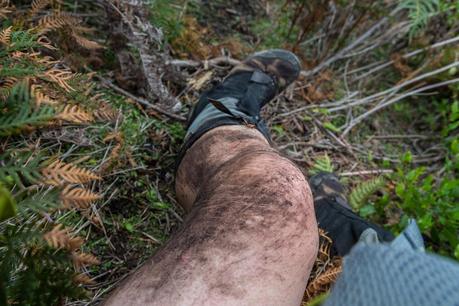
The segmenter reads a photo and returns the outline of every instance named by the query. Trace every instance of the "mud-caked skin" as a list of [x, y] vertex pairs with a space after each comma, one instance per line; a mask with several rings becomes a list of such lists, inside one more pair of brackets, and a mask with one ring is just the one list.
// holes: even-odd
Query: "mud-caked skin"
[[240, 125], [217, 127], [204, 135], [188, 150], [177, 173], [176, 190], [178, 200], [188, 213], [181, 227], [153, 258], [133, 275], [111, 296], [105, 305], [210, 305], [240, 305], [295, 306], [300, 305], [310, 271], [316, 257], [318, 246], [318, 235], [311, 194], [305, 178], [300, 170], [290, 161], [271, 148], [266, 139], [255, 129]]
[[332, 240], [332, 255], [345, 256], [350, 250], [359, 240], [364, 231], [371, 228], [376, 231], [380, 242], [387, 242], [393, 240], [393, 235], [379, 226], [368, 221], [362, 218], [353, 212], [345, 196], [345, 189], [339, 181], [338, 177], [332, 173], [322, 172], [315, 175], [308, 180], [314, 197], [314, 207], [319, 228], [323, 229]]

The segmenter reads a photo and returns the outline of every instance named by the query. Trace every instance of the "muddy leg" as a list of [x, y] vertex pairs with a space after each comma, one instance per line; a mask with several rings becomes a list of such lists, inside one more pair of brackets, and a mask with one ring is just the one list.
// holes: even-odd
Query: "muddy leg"
[[223, 126], [210, 131], [198, 140], [187, 152], [180, 166], [177, 177], [177, 196], [189, 213], [182, 227], [149, 262], [127, 279], [124, 283], [107, 301], [108, 305], [299, 305], [317, 252], [318, 236], [311, 194], [307, 182], [299, 169], [291, 162], [274, 151], [258, 131], [242, 126]]

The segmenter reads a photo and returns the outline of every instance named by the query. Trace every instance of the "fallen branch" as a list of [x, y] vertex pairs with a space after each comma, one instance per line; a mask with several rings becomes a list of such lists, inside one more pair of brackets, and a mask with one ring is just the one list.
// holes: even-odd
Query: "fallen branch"
[[233, 66], [235, 66], [241, 63], [239, 60], [231, 58], [232, 57], [223, 56], [222, 57], [218, 57], [213, 59], [201, 61], [172, 59], [174, 60], [172, 60], [166, 61], [166, 65], [172, 65], [178, 67], [187, 67], [194, 68], [203, 67], [206, 69], [211, 66], [213, 67], [218, 66], [223, 64]]
[[184, 122], [186, 121], [186, 118], [168, 111], [156, 105], [152, 104], [148, 101], [142, 98], [138, 97], [119, 87], [115, 85], [111, 82], [108, 80], [101, 77], [98, 77], [102, 84], [127, 97], [147, 107], [152, 109], [157, 112], [176, 120]]
[[[146, 9], [143, 1], [136, 1], [120, 0], [119, 8], [113, 1], [104, 0], [112, 9], [120, 15], [122, 22], [129, 28], [128, 40], [135, 46], [138, 51], [142, 69], [147, 85], [147, 97], [157, 99], [168, 108], [175, 110], [181, 107], [180, 101], [170, 93], [168, 88], [164, 85], [161, 78], [164, 72], [164, 63], [166, 60], [166, 53], [160, 53], [158, 51], [162, 42], [162, 32], [158, 29], [152, 26], [145, 15]], [[122, 11], [124, 8], [125, 12]]]

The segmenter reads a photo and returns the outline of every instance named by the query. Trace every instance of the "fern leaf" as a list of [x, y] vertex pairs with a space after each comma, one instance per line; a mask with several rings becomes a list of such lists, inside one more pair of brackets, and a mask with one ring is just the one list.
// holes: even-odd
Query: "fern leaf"
[[[18, 203], [18, 208], [22, 215], [28, 214], [29, 212], [38, 213], [49, 213], [54, 211], [62, 206], [61, 202], [59, 197], [60, 193], [56, 188], [51, 190], [44, 190], [29, 196], [24, 199]], [[41, 181], [41, 175], [40, 171], [37, 171], [37, 174]]]
[[42, 178], [40, 171], [41, 169], [37, 162], [33, 160], [29, 163], [19, 160], [18, 164], [14, 164], [12, 160], [1, 165], [0, 170], [0, 182], [7, 184], [13, 183], [24, 189], [26, 184], [35, 184], [40, 182]]
[[0, 92], [0, 99], [5, 100], [8, 98], [11, 93], [13, 87], [17, 85], [17, 78], [12, 77], [8, 77], [4, 79], [1, 85]]
[[43, 77], [51, 81], [56, 83], [61, 87], [68, 92], [74, 91], [74, 90], [68, 83], [69, 80], [74, 77], [74, 75], [71, 71], [53, 68], [44, 73], [42, 76]]
[[58, 101], [51, 98], [42, 92], [41, 87], [42, 86], [36, 85], [32, 85], [31, 88], [31, 94], [35, 99], [35, 104], [38, 108], [39, 107], [43, 104], [54, 105], [58, 104]]
[[42, 35], [37, 39], [37, 43], [46, 48], [52, 50], [56, 50], [58, 49], [54, 46], [53, 46], [51, 41], [46, 36]]
[[0, 43], [7, 46], [10, 45], [11, 41], [12, 26], [11, 26], [7, 28], [2, 30], [0, 33]]
[[336, 266], [329, 269], [320, 275], [310, 283], [308, 285], [306, 289], [306, 291], [307, 295], [311, 297], [317, 295], [318, 292], [322, 292], [326, 290], [331, 287], [331, 285], [335, 282], [342, 271], [342, 269], [341, 264], [340, 266]]
[[94, 50], [103, 48], [101, 45], [96, 42], [90, 40], [73, 32], [72, 35], [72, 36], [77, 43], [77, 44], [86, 49], [90, 50]]
[[54, 227], [51, 231], [46, 233], [43, 237], [44, 239], [48, 244], [50, 246], [57, 249], [63, 248], [67, 248], [68, 242], [70, 238], [68, 234], [68, 231], [64, 228], [63, 228], [62, 224], [58, 224], [58, 225]]
[[32, 17], [42, 10], [52, 2], [49, 0], [34, 0], [32, 3], [31, 8], [29, 12], [30, 17]]
[[351, 207], [355, 210], [359, 209], [364, 205], [366, 200], [377, 191], [383, 187], [386, 183], [384, 177], [378, 177], [371, 180], [363, 182], [354, 188], [350, 195], [349, 199]]
[[55, 15], [51, 15], [45, 16], [39, 20], [39, 32], [40, 34], [44, 34], [51, 31], [64, 28], [65, 27], [70, 27], [77, 26], [80, 22], [80, 20], [72, 16], [64, 14], [53, 14]]
[[10, 186], [14, 184], [24, 187], [25, 185], [36, 184], [40, 183], [42, 179], [41, 170], [42, 169], [41, 162], [41, 158], [32, 156], [31, 154], [19, 154], [13, 151], [0, 155], [0, 184], [2, 183], [6, 186]]
[[42, 169], [42, 174], [45, 179], [45, 183], [57, 186], [66, 183], [78, 184], [101, 179], [101, 178], [92, 172], [86, 169], [79, 168], [71, 163], [64, 163], [58, 160], [56, 160], [48, 166]]
[[32, 48], [38, 47], [39, 45], [36, 41], [38, 36], [29, 31], [13, 31], [11, 34], [11, 42], [9, 46], [8, 45], [8, 50], [9, 52], [20, 51], [22, 50], [27, 52]]
[[[94, 113], [95, 118], [96, 118], [100, 121], [104, 121], [115, 122], [120, 116], [120, 115], [110, 104], [108, 100], [104, 98], [104, 94], [102, 93], [98, 93], [91, 98], [91, 100], [95, 104], [97, 104], [97, 108], [95, 112]], [[88, 92], [87, 95], [90, 95], [90, 92]]]
[[313, 166], [311, 170], [310, 171], [311, 174], [314, 175], [320, 172], [333, 172], [334, 170], [333, 166], [330, 159], [327, 154], [326, 154], [321, 157], [316, 158]]
[[7, 15], [11, 13], [13, 11], [13, 7], [10, 6], [10, 1], [8, 0], [1, 0], [0, 3], [0, 17], [6, 19], [9, 17]]
[[73, 279], [74, 282], [78, 284], [87, 285], [95, 284], [95, 281], [90, 278], [90, 277], [83, 273], [76, 275]]
[[77, 105], [68, 105], [64, 107], [64, 109], [55, 117], [58, 119], [75, 123], [84, 123], [91, 122], [94, 120], [93, 119], [92, 115], [84, 111]]
[[73, 188], [71, 186], [67, 186], [61, 193], [61, 199], [65, 207], [75, 207], [81, 209], [88, 208], [91, 203], [101, 198], [102, 196], [98, 194], [92, 192], [86, 189], [77, 187]]
[[36, 109], [32, 109], [30, 101], [30, 96], [27, 82], [22, 82], [13, 88], [7, 102], [10, 105], [16, 105], [21, 102], [21, 106], [18, 110], [15, 109], [8, 111], [0, 116], [0, 136], [7, 136], [19, 133], [24, 130], [29, 130], [34, 127], [48, 124], [54, 117], [54, 110], [49, 107], [43, 107]]
[[96, 265], [100, 264], [100, 262], [94, 255], [87, 253], [80, 253], [74, 252], [72, 255], [72, 260], [76, 268], [79, 269], [82, 267], [87, 266]]
[[430, 18], [439, 12], [440, 4], [439, 0], [402, 0], [399, 5], [399, 9], [404, 9], [408, 11], [408, 16], [410, 20], [410, 37], [411, 37], [421, 30], [426, 27]]
[[69, 230], [63, 227], [61, 223], [57, 225], [51, 231], [44, 234], [43, 238], [48, 244], [50, 246], [57, 249], [66, 249], [72, 251], [76, 250], [76, 249], [80, 248], [83, 243], [83, 239], [80, 237], [70, 237]]
[[30, 130], [37, 126], [47, 125], [54, 117], [54, 110], [49, 107], [42, 107], [36, 110], [33, 110], [29, 107], [23, 107], [18, 113], [8, 114], [4, 115], [0, 117], [0, 136], [8, 136], [12, 135], [17, 134], [25, 130]]
[[48, 79], [52, 82], [56, 83], [66, 91], [68, 92], [73, 91], [75, 90], [68, 83], [68, 81], [75, 75], [71, 72], [72, 71], [53, 68], [44, 73], [42, 76]]

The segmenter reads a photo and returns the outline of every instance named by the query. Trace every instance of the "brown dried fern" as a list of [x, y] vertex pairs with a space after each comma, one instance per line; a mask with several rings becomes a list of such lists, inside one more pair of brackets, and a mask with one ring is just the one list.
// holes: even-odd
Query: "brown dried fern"
[[72, 32], [72, 36], [76, 43], [80, 46], [86, 49], [90, 50], [94, 50], [103, 48], [103, 46], [102, 46], [96, 42], [90, 40], [82, 36], [77, 34], [74, 32]]
[[0, 88], [0, 99], [5, 100], [7, 99], [10, 94], [12, 89], [17, 83], [17, 78], [11, 77], [7, 77], [9, 78], [5, 78], [1, 83]]
[[73, 279], [74, 282], [78, 284], [86, 285], [90, 285], [95, 284], [95, 280], [94, 282], [90, 277], [83, 273], [76, 275]]
[[78, 105], [66, 105], [62, 111], [56, 116], [57, 119], [75, 123], [85, 123], [92, 122], [93, 120], [93, 116], [80, 108]]
[[56, 47], [52, 45], [52, 43], [49, 39], [49, 38], [43, 35], [37, 39], [37, 43], [46, 48], [52, 50], [57, 50], [57, 48]]
[[14, 7], [10, 6], [10, 1], [8, 0], [0, 0], [0, 17], [6, 19], [9, 17], [7, 15], [12, 12]]
[[305, 294], [309, 299], [329, 290], [331, 287], [331, 285], [335, 283], [338, 277], [342, 271], [342, 266], [340, 262], [338, 265], [330, 268], [321, 274], [311, 282], [307, 286]]
[[98, 194], [92, 192], [84, 188], [67, 186], [64, 189], [61, 194], [61, 199], [63, 203], [65, 208], [75, 207], [80, 209], [84, 209], [89, 207], [91, 203], [103, 197]]
[[7, 28], [2, 30], [0, 33], [0, 43], [2, 43], [4, 45], [9, 46], [11, 42], [11, 40], [12, 26], [11, 26]]
[[82, 267], [87, 266], [96, 265], [100, 264], [100, 262], [94, 255], [87, 253], [83, 253], [73, 252], [71, 257], [72, 257], [73, 264], [75, 265], [76, 270], [80, 269]]
[[52, 1], [50, 0], [34, 0], [29, 11], [29, 16], [32, 17], [49, 5], [50, 5]]
[[61, 161], [57, 160], [48, 166], [42, 169], [42, 174], [44, 178], [44, 183], [52, 185], [57, 186], [67, 183], [78, 184], [85, 183], [93, 180], [97, 180], [101, 179], [99, 176], [88, 170], [80, 168], [70, 163], [65, 163]]
[[109, 104], [100, 104], [100, 106], [94, 113], [94, 115], [98, 121], [105, 122], [116, 122], [119, 116], [120, 117], [121, 117], [119, 113], [112, 108]]
[[80, 248], [83, 243], [83, 239], [80, 237], [71, 237], [68, 229], [64, 228], [62, 224], [58, 224], [58, 225], [54, 227], [51, 231], [44, 234], [43, 238], [48, 244], [50, 246], [57, 249], [66, 249], [72, 251], [76, 250], [76, 249]]
[[[121, 114], [112, 107], [107, 99], [104, 98], [104, 94], [100, 93], [98, 93], [91, 98], [91, 100], [97, 107], [96, 112], [95, 110], [94, 115], [97, 120], [105, 122], [105, 121], [114, 122], [119, 118]], [[89, 97], [91, 91], [90, 92], [86, 93]]]
[[74, 91], [74, 87], [73, 89], [68, 83], [68, 81], [74, 77], [74, 75], [71, 71], [54, 68], [48, 70], [44, 73], [41, 76], [51, 81], [56, 83], [61, 87], [68, 92], [73, 91]]
[[115, 132], [107, 135], [103, 140], [105, 143], [109, 141], [116, 141], [115, 145], [111, 151], [109, 156], [103, 163], [100, 168], [100, 173], [105, 173], [108, 169], [113, 167], [119, 164], [119, 156], [122, 149], [124, 145], [124, 141], [123, 134], [120, 132]]
[[341, 272], [342, 266], [342, 257], [331, 257], [330, 254], [332, 244], [332, 240], [328, 237], [326, 232], [319, 228], [319, 251], [308, 281], [308, 285], [304, 295], [303, 305], [307, 305], [313, 298], [329, 290]]
[[80, 23], [79, 19], [69, 15], [60, 13], [45, 16], [39, 20], [38, 25], [39, 30], [38, 31], [41, 35], [51, 31], [68, 27], [72, 27], [76, 26]]
[[31, 94], [35, 99], [35, 105], [38, 107], [43, 104], [52, 105], [56, 105], [59, 103], [58, 101], [53, 99], [42, 92], [42, 87], [39, 85], [32, 85], [31, 88]]
[[56, 116], [56, 119], [62, 120], [75, 123], [85, 123], [92, 122], [94, 117], [90, 114], [81, 109], [78, 105], [66, 105], [62, 111]]

